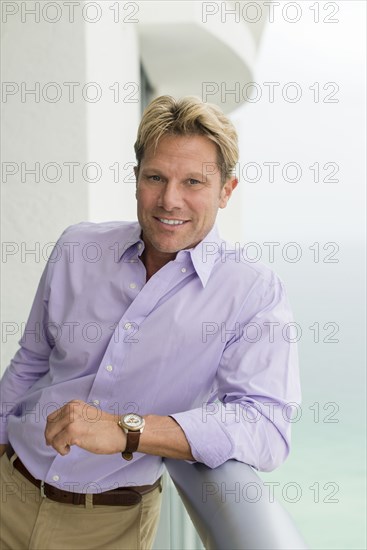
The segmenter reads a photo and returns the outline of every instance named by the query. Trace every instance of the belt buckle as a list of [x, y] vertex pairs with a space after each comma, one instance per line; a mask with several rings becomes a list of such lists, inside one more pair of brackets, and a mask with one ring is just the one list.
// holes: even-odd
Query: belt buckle
[[40, 486], [40, 490], [41, 498], [46, 498], [46, 495], [44, 489], [45, 482], [42, 479]]

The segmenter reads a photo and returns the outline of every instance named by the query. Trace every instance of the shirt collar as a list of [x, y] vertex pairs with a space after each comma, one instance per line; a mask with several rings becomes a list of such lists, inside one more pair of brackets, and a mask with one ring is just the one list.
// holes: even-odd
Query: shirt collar
[[[204, 288], [209, 278], [216, 260], [219, 254], [222, 240], [220, 237], [216, 224], [213, 227], [203, 240], [194, 247], [186, 250], [182, 250], [178, 252], [175, 261], [182, 262], [189, 254], [194, 268]], [[144, 249], [144, 243], [141, 237], [141, 228], [138, 222], [132, 222], [124, 236], [124, 240], [119, 251], [119, 260], [123, 257], [127, 261], [137, 254], [139, 257]]]
[[183, 259], [189, 255], [194, 268], [204, 288], [205, 287], [210, 276], [216, 260], [220, 253], [222, 239], [221, 239], [217, 228], [215, 225], [203, 240], [194, 247], [190, 249], [179, 251], [176, 257], [176, 261], [183, 261]]
[[120, 243], [121, 248], [119, 250], [119, 261], [123, 256], [125, 261], [129, 260], [134, 256], [140, 256], [144, 249], [144, 243], [141, 237], [141, 228], [138, 222], [133, 222], [125, 229], [124, 227], [124, 236]]
[[207, 235], [200, 243], [190, 250], [191, 260], [204, 288], [205, 287], [210, 276], [216, 260], [220, 253], [220, 248], [222, 240], [219, 235], [216, 225], [214, 225], [210, 232]]

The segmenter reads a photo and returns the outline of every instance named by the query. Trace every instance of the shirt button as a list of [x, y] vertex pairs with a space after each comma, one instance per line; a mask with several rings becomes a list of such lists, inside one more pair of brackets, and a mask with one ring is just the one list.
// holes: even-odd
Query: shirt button
[[59, 475], [55, 475], [52, 477], [53, 481], [59, 481], [60, 478]]
[[129, 286], [131, 289], [135, 289], [137, 285], [135, 285], [137, 284], [133, 282], [129, 284]]
[[140, 251], [142, 247], [142, 245], [140, 242], [137, 247]]
[[101, 402], [97, 399], [93, 400], [93, 402], [94, 405], [99, 405], [100, 403]]
[[185, 273], [187, 270], [184, 266], [181, 270], [182, 273]]
[[129, 330], [131, 328], [132, 324], [130, 322], [126, 322], [128, 323], [125, 323], [123, 327], [125, 331], [126, 330]]
[[108, 372], [112, 372], [113, 368], [111, 365], [107, 365], [106, 368], [106, 369]]

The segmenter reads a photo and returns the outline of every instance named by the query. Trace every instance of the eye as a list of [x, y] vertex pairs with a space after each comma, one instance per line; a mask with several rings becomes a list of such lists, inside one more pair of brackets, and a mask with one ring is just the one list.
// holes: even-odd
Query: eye
[[192, 178], [191, 177], [188, 181], [188, 184], [189, 182], [190, 186], [194, 186], [197, 185], [201, 183], [200, 181]]
[[151, 175], [153, 176], [148, 176], [148, 180], [149, 178], [150, 180], [158, 182], [162, 180], [161, 179], [160, 176], [156, 175]]

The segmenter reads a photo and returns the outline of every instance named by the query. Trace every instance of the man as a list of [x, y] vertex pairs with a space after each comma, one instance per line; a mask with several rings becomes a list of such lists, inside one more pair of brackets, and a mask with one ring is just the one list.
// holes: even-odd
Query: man
[[282, 281], [264, 265], [249, 262], [219, 237], [215, 225], [218, 208], [225, 208], [238, 181], [232, 174], [238, 158], [237, 136], [234, 127], [218, 108], [190, 97], [178, 101], [163, 95], [152, 102], [143, 115], [135, 145], [137, 164], [135, 169], [138, 222], [81, 223], [68, 228], [61, 236], [43, 274], [20, 347], [2, 379], [3, 440], [2, 474], [4, 478], [2, 548], [151, 548], [159, 514], [162, 456], [202, 462], [213, 468], [232, 458], [268, 472], [281, 464], [289, 453], [291, 405], [300, 401], [295, 344], [284, 336], [284, 326], [292, 320]]

